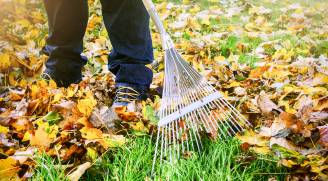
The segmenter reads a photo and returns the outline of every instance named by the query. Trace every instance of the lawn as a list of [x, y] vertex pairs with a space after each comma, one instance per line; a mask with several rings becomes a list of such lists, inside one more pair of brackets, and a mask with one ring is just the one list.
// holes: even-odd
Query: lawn
[[[200, 154], [196, 153], [192, 156], [188, 158], [182, 158], [177, 165], [172, 165], [167, 161], [163, 165], [165, 171], [159, 174], [159, 166], [156, 167], [157, 171], [156, 176], [151, 177], [151, 169], [154, 152], [154, 148], [153, 141], [147, 136], [141, 137], [132, 137], [126, 147], [113, 150], [106, 154], [94, 164], [94, 166], [87, 171], [83, 179], [88, 180], [125, 180], [129, 181], [140, 180], [149, 180], [153, 178], [156, 180], [229, 180], [268, 180], [269, 178], [283, 181], [287, 174], [286, 170], [281, 166], [277, 165], [278, 160], [267, 156], [257, 157], [250, 153], [243, 153], [240, 149], [240, 143], [237, 139], [232, 139], [224, 141], [219, 140], [215, 141], [205, 140], [204, 145], [204, 151]], [[37, 170], [37, 174], [33, 177], [37, 180], [41, 178], [53, 180], [63, 180], [65, 175], [61, 168], [56, 168], [52, 166], [53, 164], [47, 156], [43, 155], [39, 162], [40, 167]]]

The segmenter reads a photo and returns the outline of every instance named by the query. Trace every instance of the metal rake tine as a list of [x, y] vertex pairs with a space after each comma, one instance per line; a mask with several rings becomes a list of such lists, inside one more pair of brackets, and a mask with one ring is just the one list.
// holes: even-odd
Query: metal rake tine
[[174, 151], [172, 147], [173, 146], [174, 148], [174, 145], [172, 143], [173, 136], [173, 132], [171, 123], [167, 125], [169, 125], [169, 145], [170, 153], [170, 157], [171, 167], [174, 159]]
[[[234, 121], [231, 121], [231, 122], [238, 131], [241, 132], [242, 131], [241, 126], [240, 126], [238, 121], [233, 117], [229, 111], [228, 111], [227, 115], [228, 113], [228, 116]], [[215, 101], [220, 104], [220, 101], [219, 100]], [[228, 110], [232, 111], [231, 109]]]
[[[180, 148], [179, 144], [180, 146], [179, 141], [179, 132], [178, 125], [178, 121], [175, 121], [176, 134], [176, 138], [177, 146], [178, 146], [177, 153], [178, 159], [180, 159]], [[181, 147], [183, 147], [183, 144], [181, 144]]]
[[165, 150], [164, 147], [164, 130], [162, 130], [162, 134], [161, 141], [162, 139], [161, 148], [160, 163], [160, 168], [162, 166], [163, 156]]
[[[225, 110], [223, 110], [222, 113], [219, 114], [223, 114], [225, 119], [227, 120], [227, 119], [230, 121], [225, 121], [229, 128], [231, 128], [231, 130], [232, 130], [234, 134], [236, 134], [235, 130], [232, 128], [231, 124], [236, 128], [238, 129], [238, 126], [237, 128], [231, 119], [225, 112]], [[214, 101], [215, 104], [218, 102]]]
[[[185, 116], [184, 115], [185, 121], [184, 127], [185, 125], [185, 128], [187, 124], [187, 129], [188, 127], [187, 131], [190, 137], [188, 138], [191, 138], [187, 140], [190, 140], [191, 145], [191, 149], [188, 151], [192, 150], [193, 152], [195, 149], [193, 141], [192, 136], [190, 132], [191, 132], [191, 130], [187, 122], [189, 121], [186, 119], [189, 119]], [[189, 145], [189, 142], [186, 143]]]
[[[219, 129], [220, 131], [220, 133], [224, 133], [223, 132], [220, 125], [218, 123], [218, 119], [213, 116], [213, 113], [212, 115], [208, 107], [203, 107], [201, 108], [206, 114], [206, 110], [209, 114], [209, 116], [208, 116], [210, 119], [211, 121], [211, 119], [214, 120], [209, 122], [213, 125], [212, 126], [216, 128], [216, 130]], [[221, 139], [222, 139], [221, 134], [219, 134], [218, 134], [220, 138]], [[226, 135], [223, 135], [225, 139], [226, 139]], [[215, 122], [215, 125], [212, 123]]]
[[[193, 130], [194, 134], [194, 135], [196, 139], [197, 147], [200, 154], [201, 151], [203, 146], [202, 145], [200, 136], [198, 130], [197, 124], [195, 123], [195, 119], [191, 119], [190, 118], [191, 122], [190, 124], [192, 125], [194, 132]], [[195, 112], [194, 111], [190, 113], [190, 115], [194, 114], [192, 115], [195, 116]]]
[[228, 102], [226, 100], [222, 99], [222, 102], [230, 108], [235, 114], [239, 116], [241, 120], [248, 124], [248, 126], [252, 126], [252, 124], [247, 120], [245, 118], [239, 111]]
[[156, 144], [155, 148], [155, 152], [153, 160], [152, 168], [151, 175], [153, 175], [154, 174], [156, 161], [157, 160], [156, 157], [157, 159], [158, 149], [160, 134], [160, 130], [158, 130], [157, 133]]
[[[216, 125], [219, 129], [221, 134], [222, 133], [224, 137], [226, 140], [227, 138], [225, 134], [223, 134], [225, 132], [220, 128], [222, 127], [218, 124], [217, 120], [219, 120], [222, 125], [223, 123], [220, 118], [217, 117], [216, 119], [214, 114], [214, 117], [212, 113], [211, 115], [211, 112], [209, 108], [207, 107], [203, 108], [207, 110], [208, 113], [209, 111], [210, 116], [215, 122]], [[221, 139], [221, 136], [220, 137]]]

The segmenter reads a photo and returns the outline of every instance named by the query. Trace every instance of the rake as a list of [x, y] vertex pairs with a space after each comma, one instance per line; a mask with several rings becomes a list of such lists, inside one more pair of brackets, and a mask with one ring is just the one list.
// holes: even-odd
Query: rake
[[213, 86], [209, 84], [203, 76], [199, 73], [188, 63], [183, 59], [175, 48], [172, 40], [169, 35], [165, 30], [163, 25], [152, 1], [150, 0], [143, 0], [144, 5], [158, 30], [161, 36], [162, 45], [165, 52], [164, 59], [165, 68], [164, 73], [165, 73], [161, 106], [158, 112], [159, 119], [154, 158], [152, 168], [152, 175], [154, 172], [155, 165], [158, 160], [162, 168], [163, 160], [173, 163], [177, 162], [181, 156], [195, 152], [201, 152], [202, 148], [202, 141], [201, 139], [204, 134], [209, 134], [213, 137], [217, 137], [223, 139], [233, 136], [237, 133], [242, 131], [251, 125], [241, 114], [238, 110], [231, 105]]

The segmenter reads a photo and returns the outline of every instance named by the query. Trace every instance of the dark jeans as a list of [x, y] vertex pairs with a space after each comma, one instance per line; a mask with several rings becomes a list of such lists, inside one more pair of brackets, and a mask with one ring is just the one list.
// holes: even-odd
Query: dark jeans
[[[149, 16], [141, 0], [101, 0], [104, 22], [110, 38], [113, 48], [109, 56], [109, 70], [116, 75], [116, 81], [117, 85], [128, 85], [142, 87], [149, 87], [152, 80], [152, 71], [144, 65], [151, 63], [153, 59], [153, 52], [150, 32], [149, 29]], [[87, 0], [44, 0], [48, 16], [49, 32], [49, 36], [47, 40], [47, 45], [44, 50], [49, 54], [49, 59], [46, 64], [46, 72], [53, 78], [64, 85], [79, 81], [82, 78], [81, 71], [87, 60], [85, 57], [81, 56], [83, 49], [83, 38], [86, 29], [88, 18], [88, 7]]]

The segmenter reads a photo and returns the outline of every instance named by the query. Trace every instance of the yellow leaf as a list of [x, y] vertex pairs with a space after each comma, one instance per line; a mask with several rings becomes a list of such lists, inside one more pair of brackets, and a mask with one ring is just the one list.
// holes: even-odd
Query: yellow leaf
[[297, 165], [297, 163], [291, 160], [284, 159], [279, 162], [286, 167], [291, 168], [295, 165]]
[[283, 60], [289, 62], [294, 55], [294, 53], [293, 49], [288, 51], [284, 48], [277, 50], [274, 54], [272, 58], [278, 60]]
[[319, 73], [316, 73], [313, 80], [311, 85], [313, 86], [322, 85], [327, 85], [328, 83], [328, 75], [327, 75], [323, 73], [317, 72]]
[[18, 180], [20, 180], [17, 174], [20, 168], [17, 165], [17, 161], [14, 159], [10, 157], [6, 158], [8, 159], [0, 159], [0, 181]]
[[258, 154], [265, 155], [269, 154], [271, 151], [269, 147], [267, 146], [263, 146], [265, 147], [253, 147], [249, 149], [251, 150]]
[[77, 107], [79, 111], [83, 114], [88, 117], [89, 116], [90, 116], [93, 110], [96, 105], [96, 101], [94, 99], [86, 98], [84, 99], [78, 100], [78, 102]]
[[6, 127], [0, 125], [0, 133], [1, 133], [5, 134], [9, 132], [9, 129]]
[[81, 136], [84, 138], [88, 140], [98, 140], [103, 138], [103, 134], [102, 131], [96, 128], [92, 128], [84, 127], [79, 131], [81, 132]]
[[54, 80], [50, 80], [49, 83], [49, 87], [53, 89], [56, 89], [57, 87], [57, 85], [55, 81]]
[[214, 58], [214, 61], [219, 62], [221, 62], [225, 60], [225, 57], [223, 56], [218, 56]]
[[269, 144], [269, 143], [268, 139], [258, 134], [251, 130], [247, 131], [246, 131], [244, 135], [237, 135], [237, 138], [243, 142], [244, 144], [245, 142], [250, 144], [251, 145], [255, 145], [265, 147], [263, 146], [268, 146]]
[[10, 56], [7, 54], [0, 54], [0, 70], [5, 70], [9, 68], [11, 64], [10, 60]]
[[227, 87], [227, 88], [238, 87], [240, 86], [240, 83], [236, 81], [234, 81], [230, 83]]
[[87, 156], [91, 158], [92, 161], [94, 161], [98, 158], [98, 154], [96, 150], [92, 148], [88, 147], [87, 148]]
[[27, 133], [26, 131], [22, 140], [24, 142], [25, 141], [29, 141], [31, 139], [31, 135], [29, 131], [27, 131]]
[[53, 99], [52, 104], [56, 104], [57, 103], [64, 97], [62, 92], [57, 93], [55, 94]]
[[109, 134], [105, 135], [105, 141], [108, 145], [108, 146], [112, 148], [115, 147], [122, 147], [127, 141], [127, 139], [122, 135], [107, 135]]
[[145, 126], [141, 120], [140, 122], [138, 122], [134, 125], [132, 125], [132, 128], [136, 131], [145, 132], [149, 131], [148, 130]]

